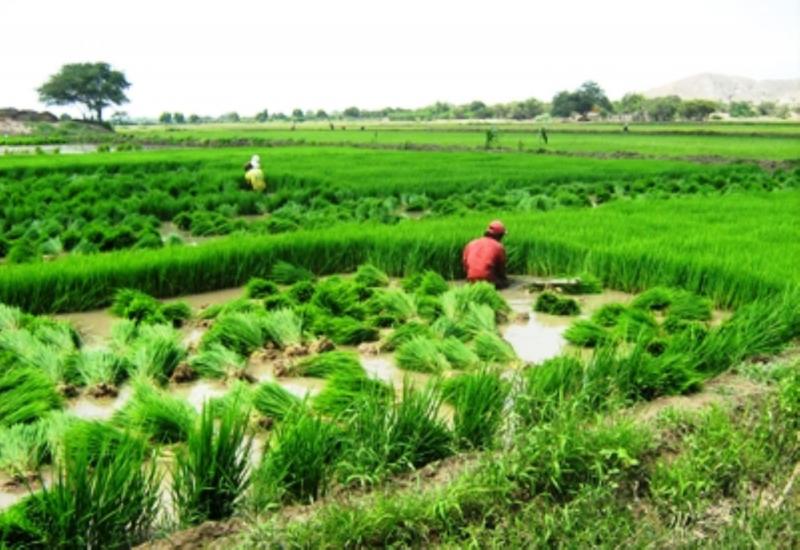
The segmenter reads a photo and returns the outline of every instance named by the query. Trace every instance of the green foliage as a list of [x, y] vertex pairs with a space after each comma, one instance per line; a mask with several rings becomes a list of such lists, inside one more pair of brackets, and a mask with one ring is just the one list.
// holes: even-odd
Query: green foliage
[[569, 342], [574, 345], [582, 347], [596, 347], [609, 341], [610, 337], [609, 333], [601, 326], [592, 321], [581, 319], [574, 322], [564, 333], [564, 338]]
[[324, 415], [335, 416], [350, 414], [358, 405], [365, 395], [374, 395], [389, 401], [393, 394], [392, 388], [382, 381], [369, 378], [363, 373], [357, 374], [345, 371], [333, 374], [328, 380], [328, 382], [321, 392], [313, 398], [312, 405], [314, 410]]
[[188, 363], [192, 370], [202, 377], [227, 380], [241, 378], [247, 367], [247, 363], [246, 359], [235, 352], [218, 343], [213, 343], [208, 345], [190, 358]]
[[627, 307], [619, 303], [608, 303], [610, 304], [605, 304], [596, 310], [591, 317], [591, 321], [602, 327], [609, 328], [616, 325], [621, 315], [627, 311]]
[[437, 343], [438, 349], [446, 359], [450, 367], [454, 369], [465, 370], [472, 369], [480, 365], [481, 360], [476, 353], [472, 350], [462, 341], [453, 337], [448, 337]]
[[290, 309], [278, 309], [264, 314], [261, 324], [263, 331], [267, 339], [281, 348], [286, 348], [293, 345], [301, 344], [303, 340], [303, 326], [302, 321], [298, 315]]
[[493, 446], [494, 439], [502, 424], [505, 401], [510, 389], [508, 383], [502, 380], [498, 371], [484, 370], [479, 372], [463, 374], [447, 380], [445, 388], [445, 393], [455, 409], [454, 422], [454, 434], [459, 447], [471, 449], [487, 449]]
[[580, 313], [580, 307], [576, 300], [559, 296], [552, 292], [547, 291], [540, 294], [534, 304], [533, 309], [539, 312], [556, 315], [576, 315]]
[[77, 353], [73, 355], [71, 359], [83, 385], [91, 388], [103, 385], [112, 386], [118, 385], [126, 374], [124, 360], [109, 349], [99, 347], [97, 348], [83, 348]]
[[274, 282], [258, 277], [253, 277], [247, 283], [245, 289], [245, 297], [253, 299], [262, 299], [277, 294], [280, 290]]
[[208, 331], [203, 335], [200, 346], [202, 349], [217, 343], [243, 356], [248, 356], [265, 343], [265, 336], [263, 328], [263, 316], [249, 313], [226, 313], [219, 316]]
[[402, 369], [411, 371], [438, 374], [450, 368], [450, 365], [445, 354], [441, 351], [437, 341], [423, 337], [414, 337], [398, 347], [395, 355], [395, 359], [398, 367]]
[[477, 334], [474, 339], [474, 345], [475, 351], [479, 358], [485, 362], [503, 365], [516, 361], [518, 359], [511, 345], [494, 332], [483, 331]]
[[173, 396], [144, 382], [135, 381], [132, 397], [114, 415], [114, 422], [119, 426], [138, 431], [145, 435], [154, 442], [163, 443], [173, 443], [187, 440], [197, 416], [195, 410], [184, 400]]
[[355, 376], [363, 376], [365, 373], [364, 369], [360, 362], [357, 354], [349, 351], [332, 351], [311, 356], [303, 359], [294, 364], [290, 370], [291, 374], [295, 376], [300, 376], [322, 378], [328, 378], [338, 373], [345, 373]]
[[58, 73], [51, 76], [48, 81], [38, 88], [40, 100], [47, 104], [58, 105], [67, 105], [79, 103], [95, 115], [98, 122], [102, 122], [102, 110], [111, 105], [119, 105], [128, 101], [125, 91], [130, 85], [123, 73], [112, 69], [108, 63], [75, 63], [63, 65]]
[[17, 423], [32, 422], [42, 417], [52, 410], [62, 408], [62, 400], [53, 383], [44, 373], [32, 367], [16, 368], [4, 368], [0, 365], [0, 426], [10, 426]]
[[143, 325], [138, 328], [135, 336], [125, 350], [125, 356], [131, 375], [140, 375], [148, 377], [162, 384], [166, 383], [178, 365], [186, 356], [186, 350], [183, 345], [180, 333], [170, 326], [164, 325]]
[[631, 305], [634, 307], [653, 310], [663, 310], [670, 306], [674, 298], [674, 293], [672, 289], [661, 287], [653, 287], [635, 297]]
[[310, 281], [314, 279], [314, 274], [305, 268], [299, 267], [284, 261], [277, 261], [272, 267], [270, 274], [271, 279], [280, 284], [290, 285], [302, 281]]
[[304, 408], [302, 400], [275, 382], [264, 382], [257, 387], [252, 396], [252, 402], [255, 409], [260, 413], [268, 418], [278, 420], [282, 420], [291, 414], [294, 410]]
[[387, 351], [393, 351], [407, 342], [415, 338], [426, 338], [431, 339], [435, 338], [435, 334], [428, 325], [414, 321], [403, 324], [393, 330], [383, 343], [382, 348]]
[[362, 264], [355, 273], [354, 280], [363, 285], [369, 287], [384, 287], [389, 285], [389, 279], [386, 273], [371, 264]]

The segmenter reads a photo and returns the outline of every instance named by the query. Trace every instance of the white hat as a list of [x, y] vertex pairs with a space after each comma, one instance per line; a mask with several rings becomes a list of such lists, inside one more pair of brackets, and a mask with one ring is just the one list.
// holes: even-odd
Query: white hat
[[250, 162], [251, 166], [255, 168], [259, 168], [260, 166], [260, 159], [259, 155], [253, 155]]

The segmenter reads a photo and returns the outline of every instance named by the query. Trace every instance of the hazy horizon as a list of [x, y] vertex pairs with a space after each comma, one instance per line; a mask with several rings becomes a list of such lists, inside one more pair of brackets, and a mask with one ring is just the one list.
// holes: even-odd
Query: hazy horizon
[[[235, 0], [209, 7], [193, 3], [117, 2], [113, 19], [104, 3], [85, 0], [66, 2], [6, 0], [0, 4], [0, 19], [11, 23], [4, 28], [4, 51], [20, 53], [4, 54], [0, 106], [43, 110], [35, 89], [67, 62], [106, 61], [125, 74], [132, 85], [128, 92], [130, 103], [106, 111], [124, 110], [134, 117], [156, 117], [163, 110], [214, 116], [231, 111], [250, 116], [266, 107], [270, 112], [291, 112], [293, 108], [339, 110], [354, 105], [362, 108], [419, 107], [438, 101], [464, 103], [477, 99], [493, 104], [532, 97], [548, 101], [558, 90], [573, 89], [586, 80], [596, 80], [613, 99], [631, 91], [642, 91], [699, 73], [718, 73], [759, 79], [791, 79], [800, 77], [800, 3], [792, 0], [649, 3], [645, 11], [640, 1], [620, 0], [603, 3], [563, 2], [556, 6], [536, 6], [528, 2], [406, 2], [394, 5], [357, 1], [317, 5], [311, 1], [275, 6]], [[78, 114], [77, 108], [50, 107], [51, 111]]]

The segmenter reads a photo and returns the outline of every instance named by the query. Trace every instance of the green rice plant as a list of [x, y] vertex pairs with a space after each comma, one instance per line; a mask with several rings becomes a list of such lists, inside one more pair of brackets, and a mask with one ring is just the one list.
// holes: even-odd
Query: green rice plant
[[311, 300], [315, 291], [315, 284], [311, 281], [298, 281], [291, 286], [288, 290], [289, 296], [298, 303], [305, 304]]
[[18, 367], [4, 368], [0, 365], [0, 426], [9, 426], [19, 423], [29, 423], [43, 417], [50, 411], [61, 408], [63, 404], [62, 399], [51, 379], [46, 376], [43, 372], [32, 367]]
[[624, 397], [633, 400], [651, 400], [659, 396], [666, 395], [682, 394], [698, 390], [703, 377], [694, 370], [692, 356], [682, 353], [667, 352], [655, 357], [647, 352], [646, 346], [638, 343], [631, 352], [617, 360], [614, 369], [614, 383]]
[[443, 315], [435, 320], [429, 327], [434, 337], [446, 338], [453, 337], [465, 341], [469, 341], [474, 335], [474, 333], [470, 333], [462, 323], [455, 321], [445, 315]]
[[578, 397], [584, 388], [584, 365], [578, 358], [562, 355], [547, 360], [524, 371], [524, 386], [522, 391], [516, 396], [514, 406], [520, 418], [529, 426], [550, 419], [562, 406], [565, 401]]
[[628, 309], [623, 304], [617, 303], [609, 303], [602, 306], [593, 313], [590, 320], [601, 327], [609, 328], [614, 326], [617, 324], [619, 317]]
[[123, 359], [104, 346], [93, 348], [83, 348], [77, 353], [73, 355], [71, 359], [83, 385], [96, 391], [113, 388], [121, 382], [126, 372], [126, 366]]
[[517, 356], [510, 344], [504, 340], [495, 332], [484, 331], [477, 334], [474, 339], [474, 344], [475, 352], [481, 360], [502, 365], [508, 364], [517, 360]]
[[184, 325], [187, 321], [191, 319], [193, 314], [191, 307], [185, 301], [175, 301], [170, 303], [161, 304], [161, 313], [168, 323], [171, 323], [174, 327], [178, 328]]
[[428, 270], [423, 273], [419, 282], [414, 291], [418, 294], [428, 296], [439, 296], [447, 291], [449, 287], [446, 280], [438, 273]]
[[266, 313], [261, 320], [261, 325], [264, 333], [267, 339], [282, 349], [295, 345], [301, 344], [303, 340], [303, 326], [301, 318], [291, 309], [279, 309]]
[[314, 332], [328, 336], [333, 342], [339, 345], [356, 345], [363, 342], [377, 341], [379, 335], [377, 329], [349, 316], [335, 317], [324, 316], [316, 320], [313, 327]]
[[227, 380], [240, 379], [244, 376], [247, 366], [247, 360], [237, 353], [218, 343], [212, 343], [205, 347], [189, 359], [188, 363], [192, 370], [202, 377]]
[[256, 389], [248, 383], [240, 380], [234, 380], [229, 386], [229, 390], [222, 396], [213, 398], [208, 401], [208, 406], [213, 410], [215, 415], [220, 416], [229, 409], [244, 410], [249, 410], [253, 408], [253, 397]]
[[136, 380], [133, 384], [133, 393], [131, 397], [122, 408], [115, 412], [113, 419], [116, 425], [140, 432], [153, 441], [159, 443], [172, 443], [186, 441], [197, 416], [196, 412], [189, 403], [145, 382]]
[[245, 298], [240, 298], [225, 303], [212, 305], [202, 310], [198, 315], [200, 319], [215, 319], [222, 316], [235, 313], [244, 314], [257, 314], [262, 312], [264, 308], [258, 303], [252, 300]]
[[145, 376], [163, 384], [167, 382], [178, 365], [186, 356], [186, 350], [183, 345], [180, 333], [168, 325], [143, 325], [139, 327], [137, 336], [128, 347], [125, 354], [130, 371], [131, 376], [138, 375]]
[[272, 267], [270, 274], [271, 279], [280, 284], [290, 285], [301, 281], [314, 279], [314, 274], [305, 268], [299, 267], [284, 261], [277, 261]]
[[158, 512], [160, 478], [155, 460], [147, 460], [139, 447], [117, 447], [100, 443], [100, 460], [86, 447], [76, 447], [57, 464], [55, 479], [31, 496], [27, 508], [28, 517], [42, 535], [44, 546], [50, 548], [76, 547], [85, 548], [127, 548], [143, 542], [151, 536]]
[[427, 321], [433, 321], [443, 314], [443, 307], [441, 301], [438, 297], [425, 295], [417, 295], [416, 300], [416, 310], [419, 316]]
[[252, 299], [262, 299], [276, 294], [280, 292], [279, 288], [274, 282], [258, 277], [252, 277], [247, 283], [245, 287], [245, 297]]
[[26, 315], [18, 308], [10, 306], [0, 303], [0, 331], [10, 330], [23, 328], [23, 324], [26, 322]]
[[123, 352], [137, 337], [139, 333], [139, 328], [133, 321], [127, 320], [124, 320], [113, 323], [111, 327], [110, 342], [109, 344], [112, 350], [116, 352]]
[[35, 472], [51, 458], [51, 450], [48, 444], [47, 433], [47, 420], [40, 420], [29, 424], [16, 424], [9, 427], [0, 427], [0, 470], [18, 479], [25, 479], [29, 475]]
[[325, 493], [334, 475], [335, 462], [340, 453], [341, 441], [340, 432], [333, 424], [326, 422], [307, 410], [295, 410], [278, 424], [265, 456], [254, 477], [255, 501], [263, 505], [270, 503], [298, 501], [307, 502], [313, 501]]
[[300, 408], [304, 408], [304, 401], [275, 382], [264, 382], [257, 387], [252, 395], [252, 403], [255, 409], [265, 417], [280, 421], [287, 417], [294, 410]]
[[467, 370], [475, 368], [480, 365], [481, 360], [476, 353], [472, 350], [462, 341], [453, 337], [448, 337], [437, 343], [438, 350], [443, 354], [451, 368], [461, 370]]
[[674, 297], [674, 290], [664, 287], [653, 287], [643, 292], [635, 297], [631, 304], [634, 307], [653, 310], [663, 310], [671, 305]]
[[395, 359], [398, 367], [405, 370], [428, 373], [434, 373], [438, 374], [450, 368], [450, 364], [444, 354], [439, 348], [438, 342], [432, 339], [421, 337], [415, 337], [408, 341], [398, 347], [395, 355]]
[[712, 308], [710, 300], [689, 292], [683, 291], [676, 291], [674, 295], [673, 300], [667, 311], [667, 316], [664, 322], [664, 328], [670, 332], [674, 332], [682, 327], [686, 322], [697, 321], [709, 321], [712, 316]]
[[427, 325], [416, 321], [412, 321], [401, 325], [392, 331], [383, 343], [381, 348], [387, 351], [393, 351], [403, 344], [414, 338], [419, 337], [431, 339], [436, 336], [432, 329]]
[[0, 512], [0, 547], [12, 549], [21, 548], [44, 548], [44, 536], [38, 527], [28, 515], [33, 501], [32, 497], [27, 497]]
[[316, 286], [314, 295], [312, 299], [312, 303], [329, 314], [335, 317], [348, 315], [358, 318], [363, 318], [364, 310], [360, 303], [361, 302], [357, 285], [353, 282], [340, 277], [331, 277], [319, 283]]
[[204, 406], [198, 422], [189, 435], [186, 447], [177, 453], [173, 476], [173, 493], [181, 525], [190, 525], [209, 520], [216, 521], [230, 517], [250, 484], [250, 468], [249, 463], [253, 440], [252, 435], [248, 435], [248, 412], [235, 409], [227, 409], [220, 415], [215, 415], [211, 407]]
[[263, 314], [237, 313], [225, 313], [217, 318], [209, 330], [203, 335], [200, 345], [201, 349], [216, 343], [228, 348], [245, 357], [263, 345], [265, 341], [265, 336], [263, 328]]
[[355, 281], [368, 287], [384, 287], [389, 285], [389, 279], [386, 273], [371, 264], [363, 264], [357, 268], [354, 278]]
[[534, 311], [555, 315], [576, 315], [580, 313], [580, 307], [576, 300], [559, 296], [555, 293], [549, 291], [545, 291], [538, 296], [536, 301], [533, 306]]
[[289, 372], [294, 376], [301, 376], [319, 378], [328, 378], [337, 373], [344, 372], [354, 376], [365, 375], [364, 369], [356, 353], [347, 351], [330, 351], [305, 358], [292, 365]]
[[349, 372], [340, 372], [334, 374], [328, 379], [328, 383], [318, 395], [312, 399], [312, 408], [320, 414], [331, 416], [343, 416], [351, 413], [366, 393], [380, 396], [388, 401], [392, 398], [393, 394], [392, 388], [382, 381], [370, 378], [362, 374], [357, 374]]
[[271, 311], [283, 309], [289, 309], [296, 305], [293, 299], [286, 293], [282, 292], [265, 298], [263, 300], [264, 310]]
[[103, 460], [105, 455], [126, 451], [135, 451], [143, 457], [148, 448], [148, 443], [142, 437], [130, 431], [125, 427], [119, 428], [108, 422], [96, 420], [87, 420], [74, 417], [68, 417], [55, 420], [51, 420], [52, 426], [48, 435], [49, 439], [49, 444], [53, 450], [53, 455], [63, 461], [78, 453], [87, 453], [89, 462], [93, 466]]
[[68, 356], [74, 349], [70, 343], [70, 347], [64, 348], [58, 348], [44, 343], [27, 330], [21, 329], [19, 330], [9, 330], [0, 332], [0, 353], [5, 353], [12, 364], [24, 367], [28, 367], [39, 370], [45, 374], [56, 384], [60, 387], [64, 387], [79, 382], [78, 377]]
[[503, 421], [503, 412], [510, 385], [501, 378], [499, 372], [492, 370], [483, 370], [475, 373], [462, 374], [446, 381], [444, 393], [448, 400], [453, 404], [455, 411], [453, 423], [455, 439], [460, 447], [470, 449], [487, 449], [491, 447]]
[[158, 300], [149, 295], [134, 289], [126, 288], [122, 288], [115, 292], [110, 312], [114, 315], [123, 318], [131, 320], [137, 323], [156, 324], [162, 324], [168, 321], [161, 311], [161, 305]]
[[413, 297], [400, 290], [392, 289], [377, 291], [369, 300], [366, 305], [368, 311], [373, 315], [386, 317], [391, 320], [393, 325], [401, 324], [408, 321], [417, 316], [417, 312], [416, 303]]
[[571, 294], [597, 294], [602, 293], [603, 289], [602, 281], [597, 277], [590, 273], [584, 273], [577, 277], [577, 284], [568, 286], [564, 288], [564, 292]]
[[497, 322], [504, 322], [511, 311], [510, 307], [493, 285], [485, 282], [477, 282], [448, 290], [442, 296], [442, 303], [445, 315], [451, 319], [458, 320], [468, 309], [470, 304], [487, 305], [494, 311]]
[[619, 335], [622, 339], [629, 342], [648, 341], [655, 337], [658, 331], [658, 324], [650, 312], [646, 310], [635, 308], [628, 308], [618, 317], [616, 326], [614, 332]]
[[496, 332], [496, 324], [495, 313], [488, 305], [473, 303], [469, 303], [458, 323], [463, 329], [466, 334], [473, 335], [483, 332]]
[[82, 342], [81, 337], [72, 325], [68, 322], [55, 320], [45, 317], [34, 317], [29, 320], [26, 327], [34, 336], [38, 341], [47, 346], [63, 352], [67, 352], [82, 347]]
[[571, 344], [581, 347], [596, 347], [610, 341], [611, 337], [609, 333], [601, 326], [590, 320], [581, 319], [574, 322], [564, 333], [564, 338]]
[[423, 273], [419, 272], [416, 272], [406, 276], [400, 281], [400, 285], [402, 289], [406, 292], [410, 293], [414, 293], [419, 286], [423, 277]]
[[410, 384], [404, 384], [402, 398], [389, 403], [381, 394], [365, 394], [359, 403], [343, 421], [342, 431], [343, 437], [342, 454], [337, 464], [337, 477], [345, 484], [369, 485], [383, 480], [395, 473], [421, 467], [433, 461], [447, 457], [453, 453], [452, 434], [440, 414], [442, 399], [437, 387], [429, 386], [421, 390], [415, 388]]

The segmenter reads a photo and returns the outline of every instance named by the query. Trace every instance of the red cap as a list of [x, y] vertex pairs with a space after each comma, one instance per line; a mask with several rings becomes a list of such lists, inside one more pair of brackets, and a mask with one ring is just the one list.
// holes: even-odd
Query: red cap
[[499, 220], [495, 220], [490, 223], [487, 229], [488, 233], [495, 236], [502, 236], [506, 234], [506, 229], [503, 223]]

